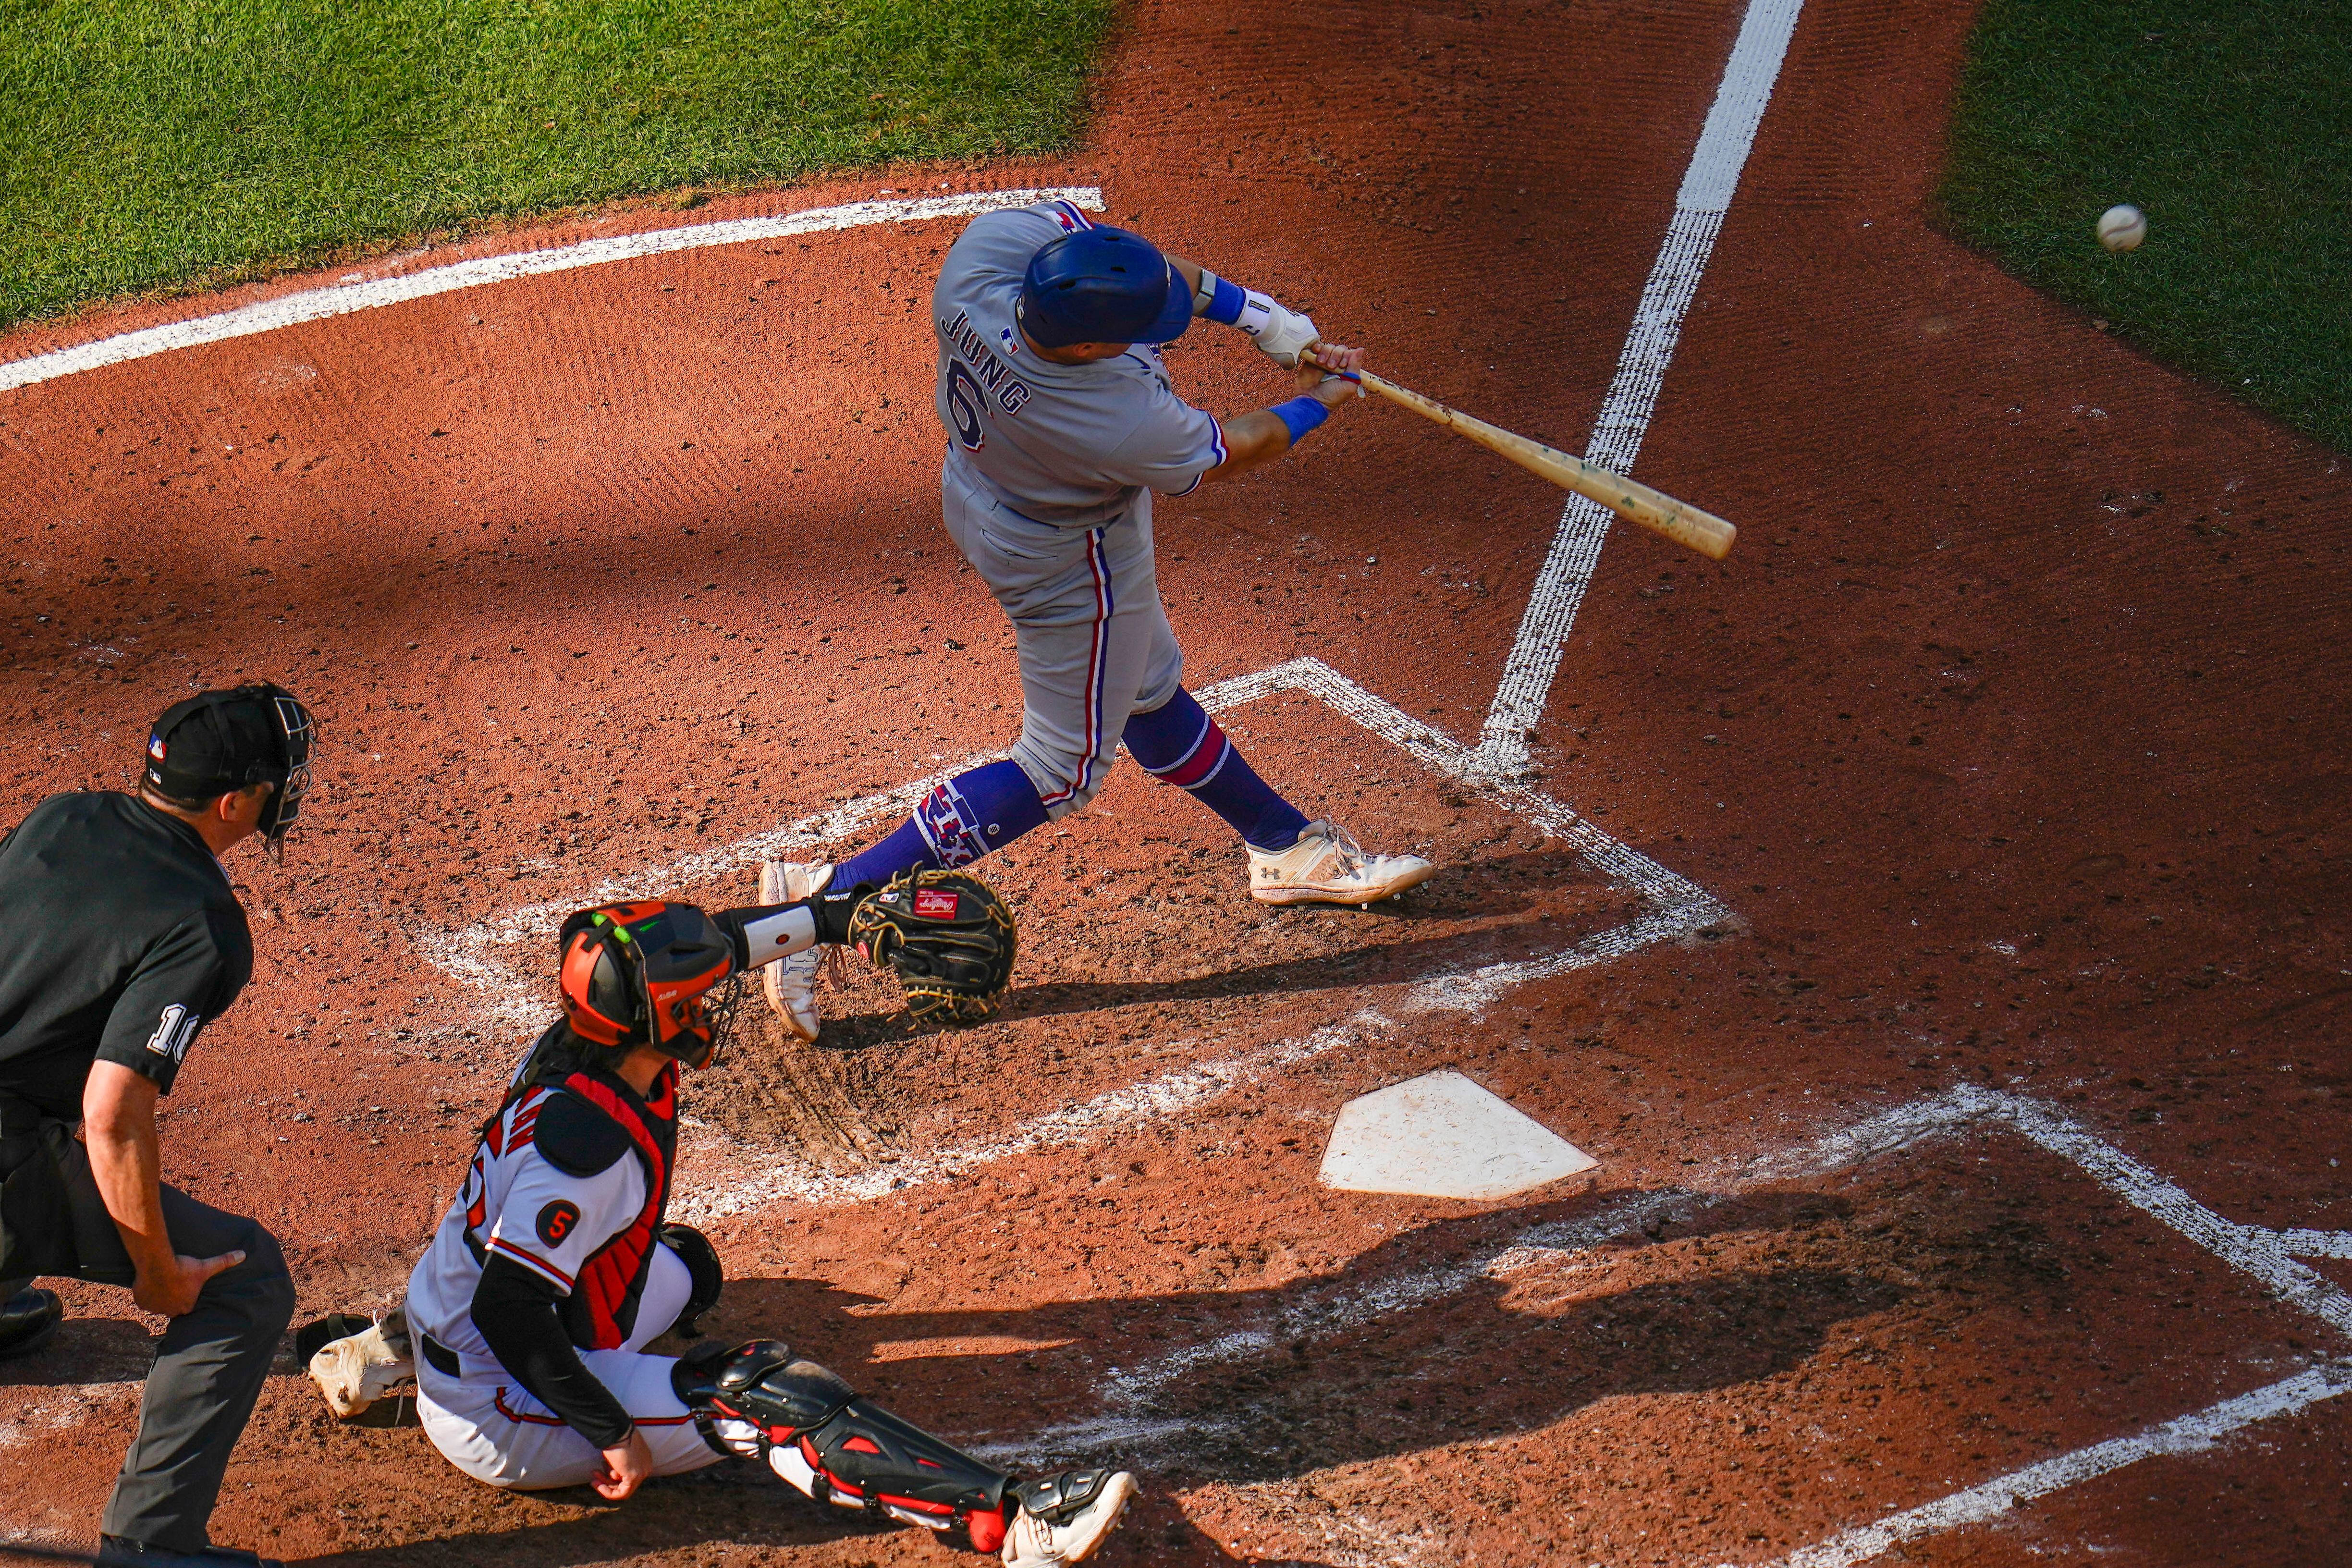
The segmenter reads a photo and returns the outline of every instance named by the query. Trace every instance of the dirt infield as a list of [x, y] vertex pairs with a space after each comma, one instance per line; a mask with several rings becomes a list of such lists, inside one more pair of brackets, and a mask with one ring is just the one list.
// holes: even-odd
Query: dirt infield
[[[2346, 728], [2342, 459], [2141, 360], [1937, 236], [1924, 211], [1967, 17], [1936, 7], [1807, 0], [1664, 381], [1639, 471], [1742, 526], [1720, 568], [1626, 529], [1601, 554], [1517, 783], [1477, 777], [1470, 757], [1560, 516], [1555, 491], [1393, 409], [1351, 409], [1278, 469], [1160, 508], [1161, 583], [1199, 686], [1268, 777], [1378, 844], [1433, 854], [1438, 880], [1368, 914], [1256, 907], [1223, 828], [1127, 769], [1091, 808], [992, 863], [1026, 922], [1024, 972], [1002, 1020], [910, 1039], [856, 981], [817, 1050], [767, 1037], [694, 1089], [682, 1205], [709, 1223], [735, 1279], [711, 1331], [787, 1337], [886, 1401], [1002, 1460], [1130, 1459], [1148, 1493], [1105, 1561], [1573, 1564], [2088, 1561], [2302, 1564], [2324, 1558], [2349, 1485], [2339, 1261], [2306, 1264], [2352, 1216], [2344, 1172]], [[955, 223], [933, 219], [671, 252], [492, 284], [143, 358], [0, 393], [6, 807], [128, 777], [147, 721], [184, 689], [268, 673], [314, 701], [333, 747], [320, 809], [281, 870], [238, 854], [260, 956], [248, 999], [205, 1036], [163, 1121], [172, 1177], [283, 1237], [310, 1312], [385, 1301], [439, 1211], [527, 1020], [548, 917], [609, 882], [744, 900], [761, 846], [871, 833], [901, 787], [1006, 743], [1020, 704], [1006, 627], [938, 529], [927, 289]], [[695, 223], [891, 196], [1099, 185], [1108, 215], [1301, 307], [1402, 382], [1566, 447], [1594, 424], [1745, 12], [1737, 5], [1139, 8], [1107, 79], [1094, 147], [1065, 165], [922, 170], [710, 205]], [[288, 1358], [231, 1469], [218, 1539], [338, 1564], [949, 1561], [920, 1534], [827, 1519], [748, 1472], [656, 1483], [631, 1504], [493, 1495], [439, 1462], [416, 1431], [334, 1427]], [[1441, 1066], [1465, 1072], [1601, 1158], [1594, 1173], [1499, 1205], [1366, 1196], [1316, 1184], [1325, 1129], [1348, 1097]], [[0, 1370], [0, 1522], [85, 1542], [127, 1436], [151, 1328], [117, 1293], [85, 1289], [54, 1352]], [[1169, 355], [1192, 399], [1223, 412], [1276, 397], [1279, 377], [1209, 331]], [[327, 284], [333, 276], [5, 342], [7, 359]], [[475, 247], [494, 255], [679, 224], [652, 209]], [[2163, 1425], [2224, 1405], [2207, 1439]]]

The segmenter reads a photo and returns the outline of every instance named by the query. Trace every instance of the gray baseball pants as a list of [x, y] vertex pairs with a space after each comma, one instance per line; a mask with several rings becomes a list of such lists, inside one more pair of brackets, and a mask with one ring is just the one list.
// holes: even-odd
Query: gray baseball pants
[[1172, 698], [1181, 684], [1183, 659], [1155, 582], [1150, 491], [1140, 491], [1127, 513], [1112, 523], [1087, 529], [1059, 527], [1030, 520], [1002, 504], [950, 449], [941, 468], [942, 512], [947, 532], [1013, 622], [1024, 701], [1022, 733], [1012, 752], [1054, 819], [1084, 807], [1104, 783], [1129, 713], [1154, 711]]
[[[208, 1545], [207, 1527], [232, 1450], [246, 1426], [294, 1310], [296, 1294], [278, 1244], [257, 1221], [213, 1208], [166, 1184], [160, 1191], [166, 1232], [176, 1253], [206, 1258], [242, 1248], [245, 1261], [206, 1281], [192, 1311], [169, 1321], [143, 1389], [140, 1423], [100, 1523], [102, 1533], [184, 1552]], [[129, 1288], [136, 1273], [96, 1185], [83, 1144], [67, 1137], [58, 1150], [80, 1279]], [[0, 1300], [30, 1281], [0, 1282]], [[6, 1142], [22, 1152], [32, 1140], [17, 1138]]]

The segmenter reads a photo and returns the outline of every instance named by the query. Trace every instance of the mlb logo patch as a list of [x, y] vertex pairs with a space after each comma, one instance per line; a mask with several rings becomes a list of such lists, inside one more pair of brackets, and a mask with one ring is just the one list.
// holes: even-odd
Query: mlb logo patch
[[912, 910], [918, 918], [944, 921], [956, 919], [959, 900], [956, 891], [940, 889], [922, 889], [916, 891]]
[[160, 763], [166, 759], [166, 748], [163, 740], [159, 736], [151, 736], [147, 752], [152, 759]]

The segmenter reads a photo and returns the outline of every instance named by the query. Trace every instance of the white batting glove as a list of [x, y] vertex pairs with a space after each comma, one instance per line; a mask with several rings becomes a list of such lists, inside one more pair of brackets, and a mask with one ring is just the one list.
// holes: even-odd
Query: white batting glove
[[1318, 340], [1319, 334], [1309, 316], [1290, 310], [1260, 291], [1248, 290], [1236, 325], [1252, 338], [1257, 347], [1286, 368], [1297, 368], [1299, 354]]

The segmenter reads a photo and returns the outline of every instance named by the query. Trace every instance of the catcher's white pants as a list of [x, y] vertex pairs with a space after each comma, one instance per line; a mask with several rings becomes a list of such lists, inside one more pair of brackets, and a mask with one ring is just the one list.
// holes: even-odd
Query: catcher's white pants
[[[491, 1362], [478, 1371], [469, 1361], [455, 1379], [418, 1357], [416, 1364], [419, 1419], [433, 1445], [456, 1467], [487, 1484], [519, 1490], [584, 1485], [605, 1468], [600, 1451], [553, 1415]], [[665, 1247], [657, 1247], [638, 1315], [639, 1331], [619, 1349], [583, 1352], [583, 1363], [628, 1411], [652, 1451], [655, 1475], [681, 1474], [716, 1462], [721, 1457], [707, 1444], [670, 1384], [675, 1359], [641, 1353], [641, 1346], [672, 1325], [689, 1299], [691, 1279], [684, 1264]]]

